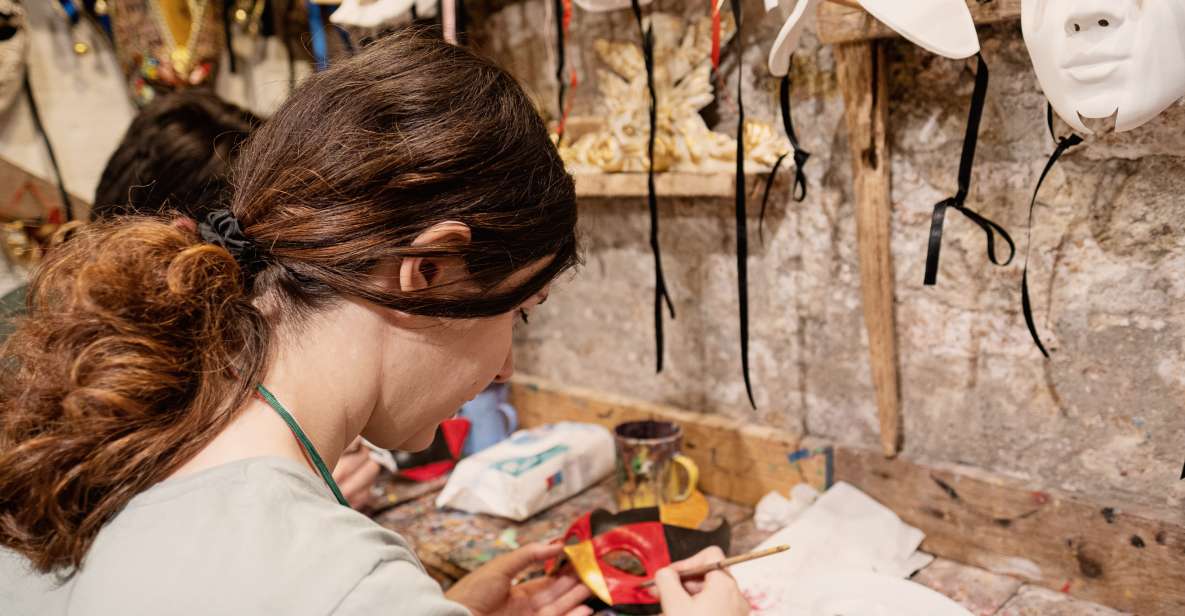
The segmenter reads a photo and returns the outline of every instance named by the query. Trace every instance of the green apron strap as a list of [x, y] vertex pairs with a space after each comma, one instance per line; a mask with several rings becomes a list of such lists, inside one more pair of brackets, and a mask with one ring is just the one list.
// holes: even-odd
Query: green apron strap
[[310, 458], [313, 464], [340, 504], [344, 506], [350, 506], [334, 480], [331, 472], [295, 419], [281, 404], [270, 391], [260, 384], [256, 388], [259, 394], [264, 400], [283, 420], [287, 424]]

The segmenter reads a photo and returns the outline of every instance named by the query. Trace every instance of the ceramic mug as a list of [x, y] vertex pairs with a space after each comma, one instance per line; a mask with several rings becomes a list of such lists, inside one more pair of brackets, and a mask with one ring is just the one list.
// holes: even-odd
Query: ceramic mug
[[616, 448], [616, 495], [619, 509], [623, 510], [677, 503], [687, 500], [692, 495], [698, 481], [699, 469], [692, 460], [681, 453], [682, 428], [673, 422], [646, 420], [622, 423], [614, 429]]
[[463, 449], [463, 456], [470, 456], [504, 440], [518, 428], [517, 411], [507, 402], [508, 388], [503, 384], [492, 384], [472, 400], [463, 405], [459, 415], [470, 421], [471, 429]]

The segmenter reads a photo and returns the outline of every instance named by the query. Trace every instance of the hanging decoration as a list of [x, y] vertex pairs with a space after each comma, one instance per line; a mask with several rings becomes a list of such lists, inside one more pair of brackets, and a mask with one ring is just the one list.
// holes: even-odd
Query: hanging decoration
[[[989, 71], [986, 63], [979, 51], [979, 43], [974, 21], [964, 0], [856, 0], [862, 8], [905, 38], [931, 52], [952, 59], [977, 58], [976, 80], [960, 162], [957, 194], [934, 206], [928, 245], [924, 284], [928, 286], [936, 284], [946, 210], [953, 208], [969, 218], [984, 231], [987, 237], [987, 255], [994, 265], [1008, 265], [1015, 253], [1015, 247], [1009, 235], [1001, 226], [967, 207], [965, 203], [969, 190], [980, 121], [986, 99]], [[800, 39], [806, 16], [816, 0], [797, 0], [794, 9], [779, 33], [771, 52], [769, 61], [770, 71], [776, 75], [787, 75], [791, 56]], [[1002, 261], [997, 257], [995, 242], [996, 233], [1009, 245], [1010, 256]], [[789, 126], [788, 97], [783, 97], [783, 119]], [[800, 148], [795, 148], [796, 157], [800, 156]]]
[[779, 77], [786, 75], [790, 68], [790, 60], [799, 43], [808, 21], [807, 16], [815, 14], [815, 9], [821, 0], [788, 0], [794, 3], [792, 11], [779, 31], [771, 48], [768, 62], [769, 70], [774, 76]]
[[418, 3], [414, 0], [343, 0], [340, 5], [330, 18], [330, 22], [336, 25], [344, 27], [353, 27], [368, 30], [377, 30], [384, 26], [399, 23], [406, 20], [410, 20], [411, 13]]
[[116, 0], [85, 0], [85, 6], [102, 29], [109, 40], [113, 41], [113, 33], [110, 16], [110, 3]]
[[641, 35], [641, 47], [648, 101], [647, 109], [648, 127], [646, 156], [648, 195], [648, 205], [650, 216], [650, 243], [654, 259], [655, 283], [654, 315], [655, 319], [656, 372], [661, 373], [664, 359], [663, 315], [664, 302], [672, 319], [676, 317], [672, 299], [668, 292], [662, 267], [656, 190], [655, 186], [657, 125], [658, 98], [655, 83], [653, 19], [649, 24], [644, 24], [641, 8], [640, 0], [631, 0], [632, 10]]
[[1185, 95], [1185, 3], [1178, 0], [1089, 2], [1078, 0], [1023, 0], [1021, 4], [1022, 31], [1040, 84], [1058, 116], [1078, 132], [1092, 134], [1082, 118], [1099, 119], [1115, 116], [1115, 130], [1121, 132], [1137, 128], [1155, 117]]
[[[1021, 5], [1022, 32], [1039, 82], [1049, 102], [1047, 124], [1057, 146], [1042, 171], [1030, 201], [1028, 219], [1030, 239], [1037, 196], [1048, 173], [1066, 151], [1084, 141], [1078, 134], [1057, 138], [1053, 131], [1053, 112], [1079, 133], [1094, 134], [1083, 120], [1113, 118], [1115, 132], [1130, 131], [1150, 121], [1185, 94], [1185, 2], [1141, 2], [1077, 3], [1061, 0], [1024, 0]], [[1039, 351], [1047, 358], [1051, 356], [1036, 328], [1028, 282], [1030, 242], [1026, 254], [1021, 286], [1022, 310], [1028, 331]]]
[[228, 62], [228, 70], [232, 73], [238, 72], [238, 61], [240, 57], [249, 58], [263, 51], [258, 45], [260, 38], [275, 35], [272, 20], [267, 18], [271, 0], [225, 0], [226, 4], [222, 16], [225, 44]]
[[[801, 147], [793, 126], [790, 102], [791, 79], [789, 74], [794, 50], [797, 48], [806, 25], [808, 15], [814, 14], [814, 10], [820, 0], [797, 0], [790, 15], [780, 30], [771, 49], [768, 64], [771, 74], [781, 78], [779, 89], [779, 107], [784, 131], [793, 149], [795, 168], [795, 177], [791, 195], [795, 201], [803, 202], [807, 195], [807, 183], [804, 167], [811, 154]], [[759, 237], [763, 240], [764, 215], [773, 183], [786, 155], [784, 154], [777, 159], [771, 172], [766, 181], [759, 218]]]
[[66, 221], [61, 207], [44, 197], [35, 181], [28, 179], [18, 186], [10, 196], [4, 212], [18, 212], [26, 195], [31, 198], [39, 214], [35, 220], [16, 220], [0, 225], [0, 252], [9, 268], [17, 267], [26, 270], [30, 270], [39, 264], [48, 250], [68, 238], [71, 233], [79, 228], [83, 223], [76, 220]]
[[323, 6], [313, 0], [306, 0], [311, 49], [314, 59], [314, 69], [321, 72], [329, 67], [329, 50], [325, 24], [326, 12], [330, 13], [334, 12], [327, 6]]
[[[590, 12], [606, 12], [626, 9], [634, 6], [635, 2], [632, 0], [574, 0], [575, 4], [583, 10]], [[637, 0], [636, 4], [640, 7], [650, 5], [653, 0]]]
[[953, 59], [963, 59], [977, 54], [980, 48], [973, 18], [964, 0], [910, 0], [906, 3], [899, 0], [858, 0], [859, 4], [872, 15], [911, 42], [937, 55]]
[[[946, 210], [953, 208], [964, 215], [984, 231], [986, 238], [986, 252], [991, 263], [998, 266], [1005, 266], [1011, 263], [1015, 255], [1015, 243], [1003, 227], [964, 205], [970, 192], [971, 175], [989, 79], [989, 70], [982, 56], [977, 54], [976, 78], [957, 177], [957, 191], [955, 195], [936, 204], [933, 209], [923, 284], [930, 286], [936, 284]], [[1009, 256], [1002, 261], [996, 253], [996, 233], [1006, 242], [1009, 249]]]
[[748, 400], [752, 408], [756, 408], [751, 382], [749, 348], [748, 291], [748, 239], [745, 170], [745, 118], [743, 100], [743, 39], [741, 35], [743, 24], [743, 17], [741, 0], [730, 0], [737, 31], [735, 38], [737, 66], [737, 101], [736, 176], [735, 203], [739, 328], [742, 375]]
[[71, 35], [74, 39], [72, 46], [73, 51], [78, 55], [83, 55], [89, 53], [91, 46], [79, 37], [76, 28], [81, 22], [83, 14], [83, 9], [79, 4], [77, 0], [50, 0], [56, 2], [56, 6], [60, 14], [67, 22]]
[[[572, 0], [555, 0], [553, 11], [556, 19], [557, 41], [556, 77], [557, 83], [557, 113], [558, 121], [556, 133], [556, 144], [562, 142], [570, 109], [570, 104], [567, 100], [569, 85], [565, 78], [566, 58], [566, 42], [570, 29], [572, 13]], [[570, 78], [570, 86], [573, 90], [579, 82], [576, 73], [572, 68]]]
[[223, 48], [222, 5], [214, 0], [121, 0], [110, 4], [117, 54], [127, 76], [133, 100], [142, 105], [151, 101], [160, 93], [212, 83]]
[[1029, 332], [1034, 342], [1044, 357], [1049, 358], [1050, 356], [1038, 333], [1033, 315], [1028, 280], [1028, 275], [1032, 241], [1033, 214], [1039, 192], [1048, 174], [1066, 151], [1082, 143], [1082, 137], [1072, 133], [1066, 137], [1057, 137], [1054, 130], [1053, 121], [1053, 108], [1050, 104], [1047, 108], [1047, 122], [1050, 135], [1056, 144], [1056, 148], [1045, 165], [1033, 192], [1028, 211], [1026, 252], [1022, 277], [1022, 312]]
[[[938, 55], [957, 60], [976, 56], [977, 62], [975, 82], [959, 166], [956, 194], [934, 205], [931, 224], [923, 284], [930, 286], [936, 284], [945, 218], [948, 208], [960, 212], [983, 230], [986, 236], [988, 258], [995, 265], [1002, 266], [1010, 263], [1015, 254], [1015, 245], [1004, 228], [966, 206], [979, 131], [989, 80], [989, 69], [981, 53], [974, 21], [964, 0], [916, 0], [908, 3], [891, 0], [859, 0], [860, 4], [875, 17], [912, 42]], [[996, 254], [996, 233], [1006, 242], [1009, 248], [1009, 256], [1002, 261]]]
[[[649, 19], [654, 32], [654, 82], [658, 100], [656, 112], [655, 171], [731, 173], [735, 170], [736, 144], [733, 136], [709, 129], [700, 112], [715, 100], [710, 54], [712, 43], [712, 20], [708, 15], [687, 22], [679, 16], [653, 12]], [[573, 173], [647, 172], [648, 168], [648, 144], [649, 94], [642, 51], [634, 42], [594, 40], [593, 50], [604, 67], [596, 70], [598, 94], [596, 117], [573, 116], [559, 151]], [[778, 157], [791, 151], [791, 144], [766, 121], [746, 119], [744, 133], [746, 170], [759, 173], [771, 170]], [[731, 12], [720, 15], [723, 44], [731, 41], [736, 29]]]
[[65, 213], [65, 221], [74, 221], [73, 207], [65, 187], [63, 175], [53, 146], [40, 114], [39, 108], [32, 87], [27, 64], [23, 74], [23, 85], [35, 129], [42, 138], [54, 177], [61, 201], [61, 211]]
[[[805, 200], [807, 193], [807, 182], [804, 170], [805, 165], [811, 155], [801, 147], [795, 132], [791, 115], [790, 100], [791, 82], [789, 74], [782, 76], [779, 89], [780, 112], [784, 131], [793, 149], [795, 169], [795, 178], [791, 195], [794, 200], [800, 202]], [[777, 174], [787, 154], [782, 154], [776, 160], [772, 170], [766, 180], [759, 217], [759, 238], [764, 242], [763, 229], [766, 209], [771, 189]]]
[[[718, 63], [720, 39], [731, 40], [736, 25], [733, 15], [720, 15], [713, 3], [713, 14], [688, 23], [674, 15], [654, 13], [644, 22], [639, 3], [634, 13], [643, 37], [642, 47], [626, 42], [596, 41], [593, 49], [610, 70], [598, 70], [602, 123], [584, 122], [595, 127], [577, 135], [574, 128], [559, 148], [570, 169], [578, 173], [623, 172], [646, 172], [651, 220], [651, 246], [655, 256], [656, 281], [655, 310], [656, 369], [661, 372], [663, 364], [663, 309], [674, 319], [675, 313], [663, 274], [658, 236], [657, 197], [654, 190], [654, 173], [668, 171], [737, 172], [738, 207], [743, 213], [745, 193], [745, 171], [767, 171], [792, 148], [768, 123], [744, 119], [742, 108], [736, 139], [709, 129], [699, 111], [713, 102], [713, 62]], [[747, 272], [738, 271], [741, 309], [742, 369], [751, 403], [752, 399], [747, 357]], [[747, 264], [746, 221], [738, 220], [740, 231], [738, 245], [738, 268]]]
[[0, 111], [7, 109], [23, 88], [26, 60], [30, 41], [23, 6], [13, 0], [0, 0]]

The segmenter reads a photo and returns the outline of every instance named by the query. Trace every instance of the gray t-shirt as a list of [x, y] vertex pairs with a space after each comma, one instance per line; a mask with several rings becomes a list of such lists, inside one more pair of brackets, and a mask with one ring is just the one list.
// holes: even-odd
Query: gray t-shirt
[[358, 512], [338, 504], [322, 480], [296, 461], [274, 457], [242, 460], [158, 484], [135, 497], [124, 510], [101, 530], [77, 573], [61, 584], [55, 577], [33, 574], [24, 558], [0, 547], [0, 613], [4, 616], [139, 616], [240, 615], [244, 614], [327, 615], [470, 616], [465, 608], [444, 598], [438, 585], [428, 576], [404, 540]]

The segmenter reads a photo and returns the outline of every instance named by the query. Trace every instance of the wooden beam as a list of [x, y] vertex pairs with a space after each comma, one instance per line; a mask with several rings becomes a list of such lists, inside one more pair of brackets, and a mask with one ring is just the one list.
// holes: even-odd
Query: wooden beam
[[868, 336], [872, 379], [875, 387], [883, 454], [893, 457], [898, 451], [900, 421], [893, 288], [893, 270], [890, 243], [891, 226], [890, 157], [887, 140], [888, 105], [888, 67], [884, 47], [875, 42], [838, 45], [835, 49], [838, 77], [845, 103], [845, 117], [852, 160], [863, 310]]
[[927, 467], [903, 459], [885, 460], [874, 452], [840, 447], [836, 453], [836, 478], [857, 486], [927, 534], [921, 549], [952, 560], [1019, 577], [1036, 584], [1125, 611], [1149, 615], [1185, 614], [1185, 511], [1134, 511], [1118, 502], [1093, 504], [1064, 495], [964, 468]]
[[[664, 172], [655, 174], [656, 192], [660, 197], [695, 197], [734, 198], [736, 185], [734, 173], [712, 173]], [[648, 195], [647, 175], [643, 173], [578, 173], [574, 176], [577, 198], [642, 198]], [[749, 174], [749, 184], [756, 178], [756, 174]]]
[[[862, 9], [849, 4], [829, 1], [820, 4], [817, 13], [818, 34], [821, 42], [825, 44], [839, 44], [860, 42], [883, 38], [890, 38], [898, 36], [894, 31]], [[995, 0], [981, 4], [979, 0], [966, 0], [976, 24], [982, 25], [1019, 19], [1021, 0]], [[897, 0], [904, 3], [910, 0]]]
[[[815, 475], [814, 471], [804, 471], [802, 462], [792, 463], [788, 457], [799, 449], [800, 435], [771, 428], [746, 424], [714, 415], [692, 412], [581, 388], [564, 386], [539, 378], [519, 375], [511, 382], [511, 401], [517, 410], [522, 427], [531, 427], [558, 421], [578, 421], [599, 424], [611, 429], [621, 422], [650, 419], [678, 422], [684, 429], [684, 453], [696, 462], [700, 470], [700, 488], [706, 493], [742, 504], [753, 505], [772, 489], [785, 495], [791, 487]], [[813, 463], [824, 464], [820, 456]]]

